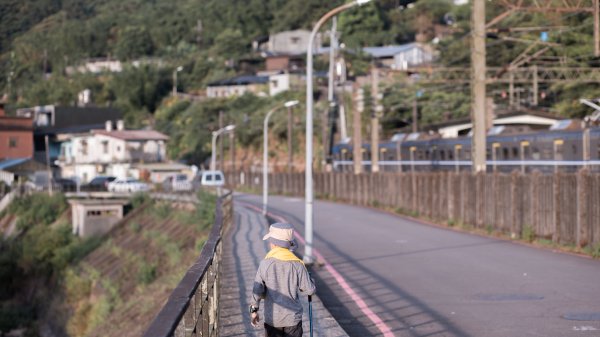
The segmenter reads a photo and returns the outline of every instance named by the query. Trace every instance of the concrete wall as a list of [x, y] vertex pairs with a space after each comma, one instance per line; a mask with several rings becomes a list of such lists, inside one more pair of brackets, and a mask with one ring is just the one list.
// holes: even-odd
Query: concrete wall
[[83, 204], [71, 200], [73, 233], [85, 238], [92, 236], [102, 235], [110, 231], [117, 222], [123, 218], [123, 203], [114, 204], [92, 205]]

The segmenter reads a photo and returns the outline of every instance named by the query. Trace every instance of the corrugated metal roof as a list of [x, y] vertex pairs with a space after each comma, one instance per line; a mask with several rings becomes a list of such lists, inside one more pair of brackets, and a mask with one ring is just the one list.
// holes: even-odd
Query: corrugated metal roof
[[106, 136], [124, 140], [134, 140], [132, 141], [140, 140], [138, 141], [147, 140], [168, 140], [169, 137], [157, 131], [153, 130], [115, 130], [111, 131], [101, 130], [92, 130], [93, 134], [105, 135]]
[[408, 43], [410, 44], [396, 45], [385, 46], [377, 47], [364, 47], [363, 50], [366, 53], [376, 58], [389, 57], [393, 57], [398, 54], [409, 50], [415, 47], [418, 47], [418, 44], [414, 43]]
[[0, 170], [2, 170], [15, 166], [19, 165], [31, 159], [32, 158], [14, 158], [12, 159], [7, 159], [0, 161]]

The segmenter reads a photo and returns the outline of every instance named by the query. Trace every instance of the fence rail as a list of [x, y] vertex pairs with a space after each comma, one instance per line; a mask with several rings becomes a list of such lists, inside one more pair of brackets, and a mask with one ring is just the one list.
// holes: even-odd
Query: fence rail
[[[314, 190], [317, 197], [328, 198], [360, 205], [388, 207], [407, 214], [416, 215], [451, 224], [462, 224], [488, 230], [497, 230], [517, 235], [548, 239], [558, 243], [576, 245], [580, 247], [600, 244], [600, 175], [582, 170], [576, 173], [542, 174], [538, 172], [505, 174], [501, 173], [450, 173], [446, 172], [355, 174], [351, 173], [314, 173]], [[304, 173], [275, 173], [269, 175], [270, 192], [276, 194], [304, 196]], [[250, 189], [259, 190], [262, 185], [262, 173], [243, 172], [226, 177], [228, 182]]]
[[158, 337], [219, 336], [218, 318], [219, 306], [219, 290], [222, 249], [222, 237], [224, 232], [233, 220], [233, 208], [232, 193], [229, 193], [217, 200], [214, 225], [198, 259], [187, 272], [170, 296], [165, 305], [145, 332], [144, 337]]

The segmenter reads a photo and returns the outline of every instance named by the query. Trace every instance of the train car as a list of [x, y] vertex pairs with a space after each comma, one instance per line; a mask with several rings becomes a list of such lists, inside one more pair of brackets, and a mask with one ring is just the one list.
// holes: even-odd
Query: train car
[[[535, 170], [543, 172], [573, 172], [581, 168], [586, 167], [593, 171], [600, 171], [600, 127], [585, 130], [563, 131], [556, 130], [508, 135], [488, 135], [486, 145], [486, 163], [489, 171], [510, 172], [517, 170], [528, 172]], [[471, 137], [418, 139], [415, 133], [398, 137], [393, 141], [380, 143], [378, 149], [380, 171], [451, 171], [471, 170]], [[334, 146], [333, 157], [334, 169], [338, 171], [352, 171], [352, 144], [339, 144]], [[363, 144], [363, 163], [365, 170], [369, 171], [371, 164], [371, 148], [369, 144]]]

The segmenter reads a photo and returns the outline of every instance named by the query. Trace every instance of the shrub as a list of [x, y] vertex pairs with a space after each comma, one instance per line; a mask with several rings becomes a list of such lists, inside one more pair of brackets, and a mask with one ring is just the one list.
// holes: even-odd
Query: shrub
[[154, 281], [156, 277], [157, 271], [157, 266], [154, 264], [143, 262], [140, 266], [138, 274], [138, 281], [143, 284], [148, 284]]
[[18, 229], [25, 231], [36, 225], [47, 225], [53, 223], [67, 208], [67, 203], [63, 194], [56, 194], [52, 196], [45, 194], [37, 193], [13, 200], [7, 209], [7, 212], [11, 214], [17, 215], [19, 219], [17, 223]]
[[525, 225], [522, 230], [521, 237], [524, 241], [529, 242], [533, 242], [535, 238], [535, 233], [532, 227], [527, 225]]
[[148, 194], [142, 192], [138, 192], [133, 195], [130, 200], [131, 202], [132, 208], [137, 208], [144, 204], [152, 201], [152, 200]]

